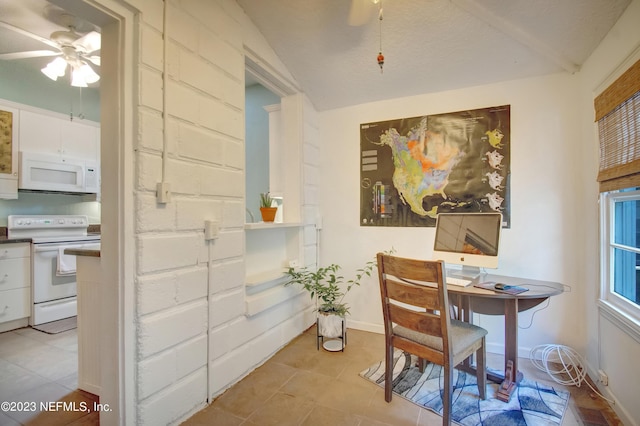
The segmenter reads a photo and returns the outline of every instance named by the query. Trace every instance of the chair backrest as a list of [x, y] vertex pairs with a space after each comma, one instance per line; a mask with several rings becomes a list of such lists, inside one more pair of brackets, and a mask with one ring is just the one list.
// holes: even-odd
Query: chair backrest
[[[451, 348], [449, 306], [446, 287], [444, 262], [409, 259], [378, 253], [377, 259], [386, 338], [387, 343], [415, 354], [422, 353], [423, 357], [441, 365], [452, 360]], [[406, 334], [399, 336], [394, 333], [394, 324], [416, 332], [442, 339], [441, 350], [431, 345], [426, 349], [413, 339], [407, 339]]]

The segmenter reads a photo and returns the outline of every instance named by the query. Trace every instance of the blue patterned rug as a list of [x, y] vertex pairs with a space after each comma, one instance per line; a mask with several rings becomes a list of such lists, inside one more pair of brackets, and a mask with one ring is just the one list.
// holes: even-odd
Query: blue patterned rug
[[[561, 425], [570, 395], [567, 391], [559, 390], [527, 379], [523, 379], [507, 404], [495, 398], [496, 393], [499, 385], [487, 380], [486, 400], [481, 400], [478, 395], [477, 381], [475, 375], [454, 370], [454, 385], [452, 415], [453, 421], [463, 426], [521, 426], [532, 426]], [[421, 374], [416, 365], [417, 357], [396, 349], [394, 356], [393, 389], [394, 394], [401, 396], [442, 416], [442, 402], [441, 393], [442, 389], [441, 366], [429, 363]], [[363, 377], [384, 388], [384, 360], [359, 373]]]

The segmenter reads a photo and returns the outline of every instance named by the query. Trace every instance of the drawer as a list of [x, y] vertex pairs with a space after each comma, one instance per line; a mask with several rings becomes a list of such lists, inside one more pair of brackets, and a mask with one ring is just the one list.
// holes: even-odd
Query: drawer
[[30, 247], [30, 243], [7, 243], [3, 244], [0, 244], [0, 261], [6, 259], [19, 258], [23, 258], [30, 257], [31, 252]]
[[0, 291], [26, 287], [30, 287], [31, 283], [30, 275], [31, 277], [30, 258], [13, 258], [11, 259], [0, 260]]
[[30, 316], [31, 299], [30, 296], [30, 288], [22, 288], [3, 291], [0, 292], [0, 323], [25, 318]]

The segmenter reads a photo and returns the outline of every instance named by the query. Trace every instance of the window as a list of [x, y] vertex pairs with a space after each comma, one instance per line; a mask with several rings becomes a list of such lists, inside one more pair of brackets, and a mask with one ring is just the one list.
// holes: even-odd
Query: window
[[640, 187], [603, 194], [603, 212], [605, 219], [604, 239], [603, 250], [604, 266], [602, 299], [631, 317], [640, 319]]
[[610, 86], [594, 100], [600, 143], [600, 166], [598, 178], [601, 195], [601, 278], [601, 291], [600, 298], [604, 306], [612, 309], [613, 313], [640, 335], [640, 61], [637, 61]]

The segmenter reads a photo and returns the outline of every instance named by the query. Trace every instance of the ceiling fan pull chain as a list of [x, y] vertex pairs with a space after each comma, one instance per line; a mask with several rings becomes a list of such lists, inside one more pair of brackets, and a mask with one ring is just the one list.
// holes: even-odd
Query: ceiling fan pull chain
[[381, 71], [381, 75], [383, 73], [384, 57], [382, 53], [382, 24], [383, 16], [382, 1], [380, 1], [379, 12], [379, 42], [380, 44], [379, 53], [377, 57], [377, 61]]

